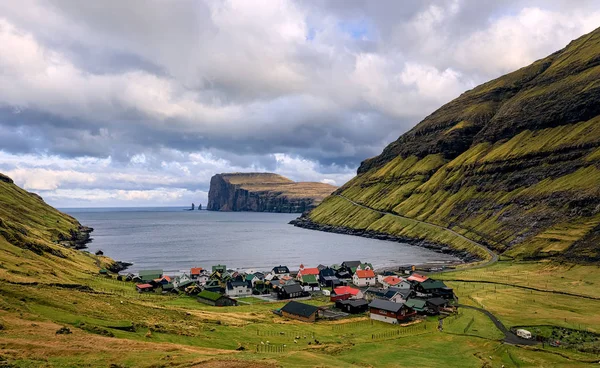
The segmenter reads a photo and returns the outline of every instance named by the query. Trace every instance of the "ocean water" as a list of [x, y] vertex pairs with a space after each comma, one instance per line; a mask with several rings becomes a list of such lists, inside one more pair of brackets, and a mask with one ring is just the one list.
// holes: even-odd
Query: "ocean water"
[[376, 268], [387, 266], [446, 262], [456, 260], [454, 256], [437, 253], [423, 248], [399, 243], [297, 228], [287, 223], [298, 214], [235, 212], [186, 211], [181, 208], [97, 208], [93, 209], [61, 209], [77, 218], [84, 225], [93, 227], [92, 241], [88, 246], [90, 252], [101, 250], [112, 259], [134, 263], [128, 270], [135, 271], [142, 269], [159, 268], [169, 272], [180, 272], [195, 267], [209, 267], [216, 264], [225, 264], [228, 268], [241, 269], [269, 270], [276, 265], [285, 265], [296, 270], [301, 263], [310, 268], [320, 264], [329, 265], [347, 260], [359, 260], [372, 263]]

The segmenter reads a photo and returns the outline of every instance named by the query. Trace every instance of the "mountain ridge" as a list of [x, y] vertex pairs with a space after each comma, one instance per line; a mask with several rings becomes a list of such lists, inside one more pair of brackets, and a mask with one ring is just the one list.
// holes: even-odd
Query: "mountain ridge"
[[[589, 262], [600, 262], [600, 251], [594, 242], [600, 238], [600, 73], [600, 28], [573, 41], [564, 48], [523, 68], [473, 88], [441, 107], [385, 148], [381, 154], [362, 162], [355, 177], [334, 192], [375, 211], [385, 211], [450, 228], [507, 256], [530, 259], [553, 257]], [[314, 224], [423, 239], [434, 237], [429, 231], [421, 231], [388, 216], [376, 215], [332, 195], [304, 218]]]

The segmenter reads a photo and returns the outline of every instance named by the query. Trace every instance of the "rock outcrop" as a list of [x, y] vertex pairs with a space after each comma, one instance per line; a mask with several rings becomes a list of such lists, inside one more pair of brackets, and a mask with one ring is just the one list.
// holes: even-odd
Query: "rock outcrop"
[[207, 209], [213, 211], [238, 211], [271, 212], [300, 213], [313, 208], [336, 189], [336, 187], [325, 183], [307, 182], [295, 182], [280, 175], [269, 173], [227, 173], [215, 175], [211, 178]]
[[342, 196], [331, 196], [308, 215], [310, 221], [322, 225], [339, 226], [378, 233], [427, 239], [434, 235], [393, 216], [384, 216], [367, 208], [391, 213], [449, 228], [510, 257], [533, 259], [548, 257], [564, 258], [584, 262], [600, 262], [600, 254], [600, 130], [600, 28], [572, 42], [565, 48], [524, 68], [491, 81], [466, 92], [428, 116], [411, 130], [386, 147], [380, 155], [366, 160], [360, 166], [356, 177], [335, 192]]

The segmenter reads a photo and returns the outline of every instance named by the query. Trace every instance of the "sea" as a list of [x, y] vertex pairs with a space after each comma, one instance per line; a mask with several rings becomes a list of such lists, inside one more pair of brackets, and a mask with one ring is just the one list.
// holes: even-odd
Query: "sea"
[[113, 259], [132, 263], [128, 270], [134, 272], [144, 269], [163, 269], [165, 273], [175, 274], [187, 271], [192, 267], [210, 268], [213, 264], [225, 264], [229, 269], [250, 270], [270, 270], [275, 266], [284, 265], [297, 270], [300, 264], [315, 268], [318, 264], [329, 265], [355, 260], [371, 263], [377, 268], [416, 264], [441, 264], [459, 260], [455, 257], [407, 244], [298, 228], [287, 223], [299, 214], [240, 212], [218, 212], [202, 210], [190, 211], [176, 207], [152, 208], [67, 208], [61, 210], [76, 218], [84, 225], [93, 227], [92, 242], [88, 244], [88, 251], [95, 252], [99, 250]]

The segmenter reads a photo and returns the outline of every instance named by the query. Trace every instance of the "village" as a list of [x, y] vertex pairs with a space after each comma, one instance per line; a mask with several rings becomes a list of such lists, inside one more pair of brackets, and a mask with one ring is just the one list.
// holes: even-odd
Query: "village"
[[[267, 302], [288, 302], [281, 308], [272, 311], [277, 315], [306, 322], [314, 322], [320, 319], [331, 320], [359, 314], [363, 315], [368, 314], [370, 319], [393, 324], [403, 324], [429, 316], [442, 314], [446, 315], [456, 311], [458, 300], [453, 291], [441, 281], [430, 278], [414, 266], [400, 267], [394, 271], [388, 270], [376, 273], [371, 264], [358, 261], [345, 261], [339, 264], [329, 266], [319, 265], [311, 269], [301, 264], [297, 270], [291, 270], [286, 266], [281, 265], [273, 267], [269, 272], [245, 272], [226, 269], [226, 265], [219, 264], [212, 266], [210, 270], [200, 267], [191, 268], [189, 272], [176, 276], [165, 275], [162, 270], [142, 270], [137, 274], [118, 275], [118, 279], [134, 282], [139, 293], [183, 294], [196, 298], [198, 302], [213, 306], [224, 307], [232, 307], [243, 303], [244, 298], [252, 297]], [[319, 307], [301, 302], [312, 298], [326, 298], [331, 302]]]

